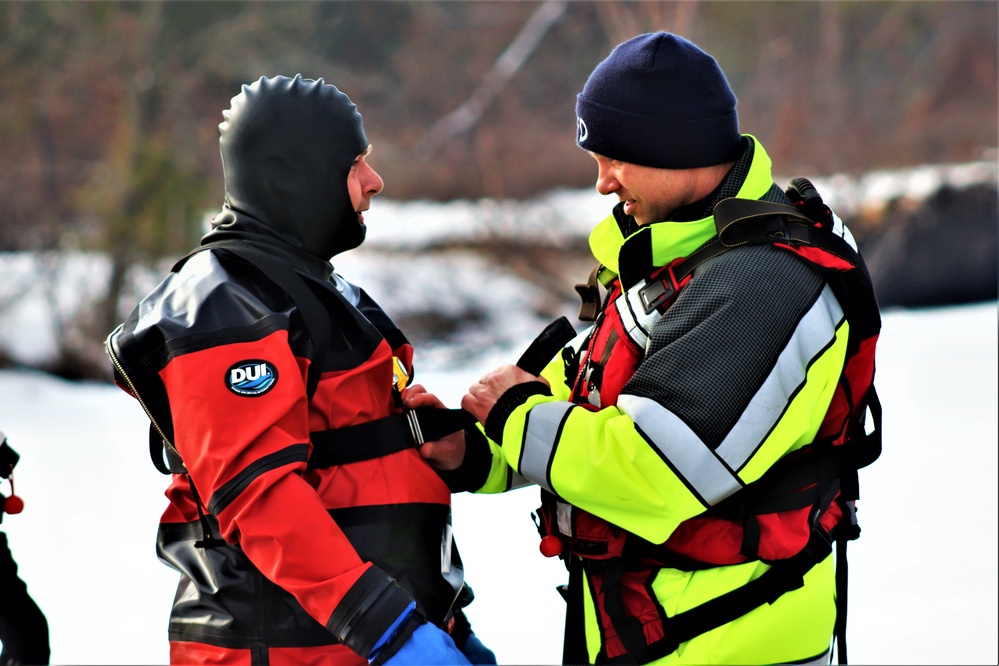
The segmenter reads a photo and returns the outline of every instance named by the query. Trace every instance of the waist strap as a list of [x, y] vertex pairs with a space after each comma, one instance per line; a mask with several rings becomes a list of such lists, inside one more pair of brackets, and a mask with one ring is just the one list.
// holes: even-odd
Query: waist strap
[[814, 528], [806, 547], [791, 558], [774, 563], [769, 570], [753, 581], [693, 608], [672, 616], [660, 615], [665, 637], [652, 644], [647, 644], [640, 625], [624, 613], [621, 598], [612, 598], [619, 593], [617, 585], [622, 572], [619, 562], [610, 561], [610, 567], [591, 560], [582, 562], [583, 570], [604, 576], [602, 586], [606, 591], [605, 608], [626, 650], [625, 654], [607, 659], [607, 663], [645, 663], [675, 652], [681, 644], [716, 628], [732, 622], [764, 604], [772, 604], [785, 593], [804, 586], [804, 577], [814, 566], [827, 558], [832, 551], [832, 541], [838, 539], [837, 533], [829, 534]]

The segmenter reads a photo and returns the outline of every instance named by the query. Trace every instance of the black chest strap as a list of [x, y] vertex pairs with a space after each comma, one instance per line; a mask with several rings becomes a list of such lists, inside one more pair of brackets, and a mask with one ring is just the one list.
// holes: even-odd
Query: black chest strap
[[442, 409], [425, 407], [355, 425], [309, 433], [314, 448], [308, 462], [308, 469], [324, 468], [383, 457], [413, 447], [419, 448], [426, 441], [434, 441], [475, 424], [475, 419], [470, 413], [460, 409]]

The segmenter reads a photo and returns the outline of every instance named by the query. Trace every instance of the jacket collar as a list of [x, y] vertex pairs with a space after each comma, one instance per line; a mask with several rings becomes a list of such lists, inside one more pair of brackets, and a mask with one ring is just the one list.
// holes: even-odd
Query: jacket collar
[[623, 215], [621, 203], [615, 206], [614, 212], [594, 228], [589, 237], [591, 252], [604, 268], [600, 275], [600, 281], [606, 285], [621, 273], [622, 266], [628, 272], [639, 271], [646, 275], [654, 268], [664, 266], [679, 258], [687, 256], [716, 235], [715, 223], [712, 213], [718, 201], [732, 196], [751, 199], [761, 199], [773, 185], [772, 162], [761, 144], [751, 135], [743, 135], [745, 148], [743, 154], [726, 177], [713, 200], [707, 203], [705, 217], [689, 221], [669, 220], [636, 227], [630, 217]]

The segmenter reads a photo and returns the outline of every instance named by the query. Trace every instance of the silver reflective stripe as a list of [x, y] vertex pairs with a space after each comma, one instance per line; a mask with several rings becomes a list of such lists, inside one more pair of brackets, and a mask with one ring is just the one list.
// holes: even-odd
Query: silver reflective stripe
[[646, 314], [640, 292], [648, 284], [648, 280], [644, 279], [632, 287], [618, 298], [615, 303], [625, 330], [630, 339], [641, 349], [647, 349], [650, 333], [656, 323], [662, 316], [658, 310], [654, 309]]
[[617, 405], [639, 427], [686, 484], [699, 498], [702, 503], [708, 506], [714, 505], [742, 488], [741, 482], [681, 419], [654, 400], [634, 395], [620, 395]]
[[543, 488], [551, 492], [547, 476], [549, 461], [554, 450], [561, 424], [574, 405], [569, 402], [553, 402], [538, 404], [529, 411], [523, 443], [520, 472], [525, 477], [533, 481]]
[[508, 490], [529, 486], [529, 485], [533, 485], [533, 482], [518, 473], [512, 473], [510, 476], [510, 483], [507, 489]]
[[556, 508], [557, 524], [559, 532], [567, 536], [573, 536], [572, 505], [561, 501], [556, 501]]
[[772, 371], [752, 398], [741, 416], [716, 450], [717, 455], [722, 458], [731, 469], [738, 471], [746, 464], [783, 415], [789, 403], [806, 381], [806, 374], [809, 366], [835, 338], [837, 328], [843, 320], [843, 312], [830, 287], [826, 286], [820, 296], [798, 325], [788, 343], [782, 351]]
[[843, 238], [855, 251], [859, 251], [857, 244], [851, 232], [835, 212], [832, 213], [833, 219], [833, 233]]
[[615, 305], [622, 323], [622, 326], [626, 334], [631, 340], [635, 344], [641, 349], [645, 349], [648, 339], [648, 335], [640, 326], [633, 315], [627, 294], [624, 294], [615, 300]]

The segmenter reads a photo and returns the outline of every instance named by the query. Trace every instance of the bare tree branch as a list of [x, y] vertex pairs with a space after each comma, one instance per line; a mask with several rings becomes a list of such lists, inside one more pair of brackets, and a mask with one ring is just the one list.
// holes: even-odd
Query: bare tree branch
[[478, 88], [458, 108], [438, 120], [427, 132], [417, 145], [416, 151], [429, 157], [451, 139], [472, 129], [477, 123], [494, 98], [520, 69], [535, 50], [545, 34], [564, 14], [567, 2], [548, 0], [537, 8], [511, 43], [498, 58], [491, 69], [483, 78]]

